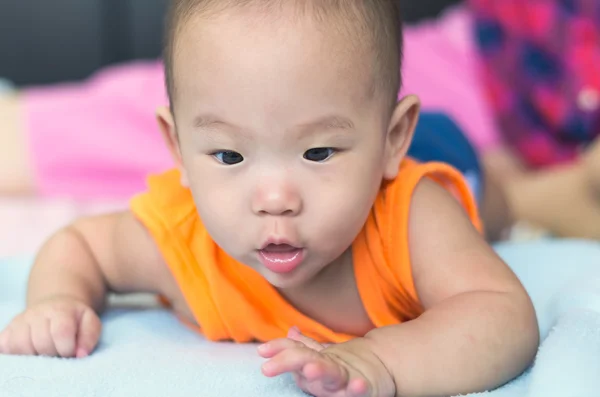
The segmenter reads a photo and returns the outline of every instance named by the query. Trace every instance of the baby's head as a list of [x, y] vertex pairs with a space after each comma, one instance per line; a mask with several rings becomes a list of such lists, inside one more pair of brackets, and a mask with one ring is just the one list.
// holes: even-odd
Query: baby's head
[[399, 89], [402, 39], [398, 0], [173, 0], [169, 21], [165, 59], [171, 108], [159, 110], [159, 120], [182, 171], [182, 183], [190, 187], [204, 225], [216, 243], [234, 258], [257, 270], [277, 288], [302, 287], [329, 264], [339, 263], [363, 226], [383, 180], [395, 178], [401, 161], [407, 150], [418, 114], [418, 101], [412, 96], [396, 101]]

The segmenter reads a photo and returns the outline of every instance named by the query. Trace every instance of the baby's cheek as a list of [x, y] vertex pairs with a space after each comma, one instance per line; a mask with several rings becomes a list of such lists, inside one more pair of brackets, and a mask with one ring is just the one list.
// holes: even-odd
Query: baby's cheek
[[233, 185], [222, 180], [212, 180], [206, 177], [203, 183], [196, 184], [192, 189], [194, 195], [196, 206], [203, 220], [214, 219], [222, 223], [229, 224], [234, 221], [242, 205], [242, 198], [239, 190]]
[[204, 227], [207, 231], [214, 242], [231, 256], [235, 257], [247, 249], [248, 245], [252, 243], [248, 241], [249, 235], [253, 224], [246, 214], [245, 214], [241, 205], [233, 205], [225, 199], [218, 197], [214, 197], [214, 201], [209, 198], [204, 201], [202, 206], [196, 206]]
[[204, 226], [215, 239], [225, 234], [230, 234], [234, 230], [238, 230], [242, 221], [239, 211], [235, 206], [228, 206], [226, 200], [216, 200], [207, 202], [202, 207], [196, 206]]
[[323, 210], [320, 215], [313, 224], [313, 230], [315, 235], [323, 242], [329, 242], [332, 250], [336, 248], [333, 246], [344, 245], [350, 245], [363, 226], [365, 216], [361, 207], [364, 205], [359, 201], [348, 197], [346, 200], [332, 201]]

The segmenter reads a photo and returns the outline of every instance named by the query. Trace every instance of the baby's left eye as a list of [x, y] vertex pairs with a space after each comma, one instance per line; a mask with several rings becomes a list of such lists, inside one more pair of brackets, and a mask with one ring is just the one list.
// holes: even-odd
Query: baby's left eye
[[327, 160], [335, 154], [336, 150], [332, 148], [314, 148], [306, 151], [303, 156], [306, 160], [314, 162], [323, 162]]

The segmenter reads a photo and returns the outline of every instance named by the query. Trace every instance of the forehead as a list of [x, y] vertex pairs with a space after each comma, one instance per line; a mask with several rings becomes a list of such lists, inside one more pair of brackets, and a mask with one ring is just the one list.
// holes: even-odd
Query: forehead
[[214, 15], [200, 15], [190, 18], [181, 28], [175, 42], [173, 57], [173, 79], [176, 86], [178, 100], [190, 95], [205, 94], [215, 90], [235, 92], [250, 90], [266, 93], [271, 89], [298, 89], [303, 83], [311, 83], [315, 91], [324, 90], [350, 96], [354, 98], [372, 96], [374, 83], [374, 59], [364, 37], [348, 28], [348, 21], [342, 21], [334, 16], [322, 19], [314, 17], [307, 13], [301, 14], [290, 7], [268, 13], [258, 8], [246, 7], [229, 9]]

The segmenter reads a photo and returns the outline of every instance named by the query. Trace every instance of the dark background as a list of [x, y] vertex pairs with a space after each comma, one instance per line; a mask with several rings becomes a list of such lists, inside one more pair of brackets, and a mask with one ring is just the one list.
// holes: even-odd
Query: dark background
[[[47, 83], [85, 78], [100, 67], [133, 59], [152, 59], [160, 56], [162, 41], [162, 28], [167, 0], [0, 0], [0, 77], [8, 78], [18, 85]], [[447, 6], [459, 2], [459, 0], [404, 0], [403, 10], [406, 22], [411, 23], [436, 16]]]

